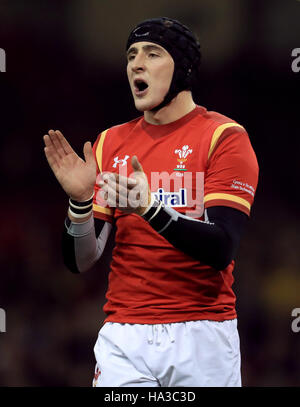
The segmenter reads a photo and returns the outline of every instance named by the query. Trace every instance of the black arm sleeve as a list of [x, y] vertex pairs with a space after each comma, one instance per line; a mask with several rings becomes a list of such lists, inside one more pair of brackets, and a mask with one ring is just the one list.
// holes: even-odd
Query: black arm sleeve
[[231, 261], [235, 258], [241, 237], [247, 222], [248, 216], [242, 212], [233, 208], [221, 206], [208, 208], [205, 213], [206, 217], [206, 221], [200, 221], [180, 214], [171, 208], [162, 207], [150, 222], [150, 225], [175, 247], [197, 260], [218, 270], [222, 270], [228, 266]]

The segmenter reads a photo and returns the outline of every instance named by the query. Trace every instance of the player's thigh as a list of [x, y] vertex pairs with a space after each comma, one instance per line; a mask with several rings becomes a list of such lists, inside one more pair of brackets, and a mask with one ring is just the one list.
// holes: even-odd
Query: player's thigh
[[94, 348], [94, 352], [96, 360], [95, 375], [93, 381], [93, 387], [136, 387], [140, 386], [145, 387], [158, 387], [158, 382], [154, 377], [139, 370], [125, 354], [115, 342], [115, 340], [124, 337], [124, 333], [118, 323], [117, 325], [110, 323], [103, 326], [100, 331]]
[[236, 320], [218, 322], [217, 321], [191, 321], [184, 323], [186, 325], [177, 336], [177, 344], [178, 348], [174, 354], [178, 362], [171, 378], [167, 385], [169, 386], [224, 387], [237, 387], [241, 386], [240, 362], [240, 353], [239, 338]]

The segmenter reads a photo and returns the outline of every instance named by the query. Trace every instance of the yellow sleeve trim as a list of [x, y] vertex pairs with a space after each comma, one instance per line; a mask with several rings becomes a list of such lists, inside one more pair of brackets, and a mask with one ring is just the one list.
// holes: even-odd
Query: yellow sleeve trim
[[221, 193], [213, 193], [206, 195], [204, 198], [204, 203], [205, 203], [212, 200], [226, 200], [235, 202], [244, 206], [250, 211], [251, 206], [249, 202], [246, 200], [240, 197], [234, 195]]
[[93, 209], [94, 211], [103, 213], [108, 215], [112, 215], [112, 210], [110, 208], [106, 208], [99, 206], [95, 204], [93, 204]]
[[217, 142], [224, 131], [225, 130], [228, 128], [233, 127], [238, 127], [243, 128], [243, 126], [239, 125], [240, 124], [229, 122], [231, 123], [226, 123], [221, 125], [216, 128], [214, 132], [212, 137], [210, 146], [208, 154], [208, 160], [213, 152]]
[[98, 166], [101, 174], [102, 172], [102, 161], [103, 145], [108, 129], [104, 131], [101, 134], [99, 142], [97, 146], [96, 153], [96, 155]]

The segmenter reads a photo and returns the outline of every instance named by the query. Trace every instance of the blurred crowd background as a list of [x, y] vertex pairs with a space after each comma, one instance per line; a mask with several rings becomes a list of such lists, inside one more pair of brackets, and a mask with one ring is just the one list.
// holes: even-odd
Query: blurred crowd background
[[234, 287], [237, 297], [241, 343], [243, 385], [248, 386], [300, 386], [300, 334], [292, 331], [292, 309], [300, 307], [299, 170], [299, 116], [300, 74], [292, 71], [292, 50], [300, 46], [300, 2], [296, 0], [208, 0], [138, 1], [60, 0], [20, 1], [0, 0], [0, 47], [6, 50], [6, 72], [0, 76], [0, 158], [1, 192], [0, 277], [0, 307], [6, 311], [6, 332], [0, 334], [0, 386], [90, 386], [94, 368], [93, 347], [104, 316], [102, 311], [108, 271], [94, 269], [84, 275], [73, 275], [63, 266], [60, 248], [60, 241], [68, 200], [52, 174], [44, 156], [42, 136], [50, 129], [60, 129], [81, 156], [84, 141], [94, 141], [100, 131], [138, 116], [132, 101], [126, 75], [125, 45], [129, 31], [140, 21], [148, 17], [165, 16], [175, 18], [189, 26], [197, 35], [203, 48], [202, 80], [194, 100], [199, 104], [233, 118], [247, 128], [260, 165], [260, 180], [252, 215], [237, 258]]

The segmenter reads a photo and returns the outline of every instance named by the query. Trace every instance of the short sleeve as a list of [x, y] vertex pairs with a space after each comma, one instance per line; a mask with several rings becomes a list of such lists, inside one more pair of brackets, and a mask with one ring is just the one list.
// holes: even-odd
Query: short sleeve
[[99, 186], [99, 178], [103, 170], [102, 165], [102, 158], [103, 146], [107, 131], [107, 130], [99, 135], [96, 141], [93, 146], [93, 151], [94, 155], [97, 165], [97, 175], [96, 182], [94, 188], [93, 210], [93, 214], [95, 218], [103, 220], [112, 223], [114, 216], [114, 209], [109, 207], [103, 199], [101, 198], [100, 193], [101, 189]]
[[225, 130], [220, 138], [210, 150], [208, 160], [204, 185], [204, 208], [215, 206], [228, 206], [239, 210], [245, 213], [249, 216], [254, 199], [258, 181], [259, 168], [256, 156], [247, 133], [242, 127], [234, 126]]

